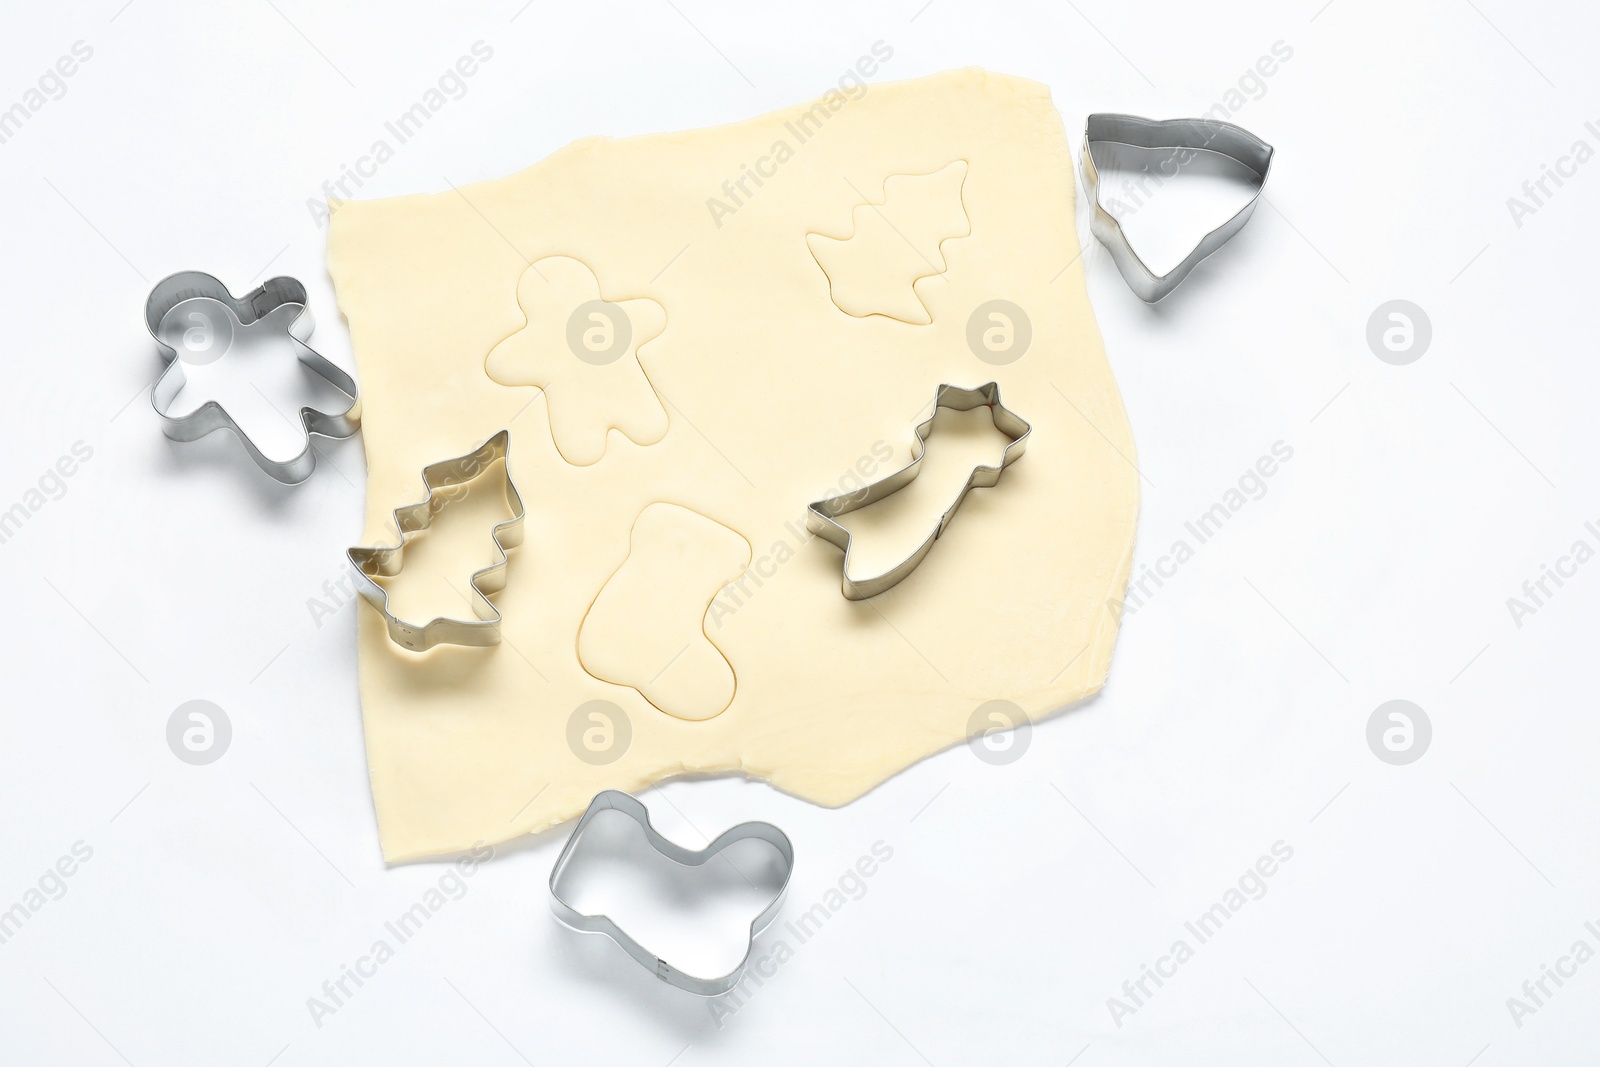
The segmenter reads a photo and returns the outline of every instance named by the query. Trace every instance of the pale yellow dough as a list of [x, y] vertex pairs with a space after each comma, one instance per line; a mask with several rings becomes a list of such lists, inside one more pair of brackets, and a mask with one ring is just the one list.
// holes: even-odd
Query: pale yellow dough
[[[1070, 145], [1044, 86], [968, 69], [869, 90], [711, 130], [576, 143], [514, 176], [432, 195], [335, 205], [328, 265], [352, 335], [363, 393], [368, 479], [365, 543], [383, 543], [393, 507], [417, 498], [420, 468], [511, 429], [510, 470], [528, 507], [525, 543], [512, 553], [501, 607], [505, 645], [409, 653], [390, 643], [378, 613], [360, 606], [359, 662], [370, 773], [385, 855], [395, 861], [497, 842], [576, 817], [600, 788], [631, 790], [680, 774], [743, 773], [823, 805], [845, 804], [924, 756], [965, 740], [976, 707], [1003, 698], [1037, 718], [1098, 690], [1108, 673], [1134, 537], [1138, 492], [1133, 441], [1086, 295], [1075, 228]], [[1027, 452], [993, 488], [974, 491], [923, 564], [897, 588], [864, 603], [840, 595], [841, 552], [804, 531], [805, 504], [872, 481], [905, 463], [939, 382], [975, 386], [990, 380], [1033, 429]], [[851, 517], [880, 563], [915, 545], [960, 475], [929, 471], [927, 487]], [[559, 350], [579, 298], [640, 309], [630, 349], [601, 367]], [[1022, 358], [1000, 366], [978, 359], [969, 343], [968, 319], [992, 299], [1024, 309], [1032, 338]], [[569, 719], [595, 699], [621, 708], [627, 729], [611, 730], [587, 708], [574, 730], [629, 740], [613, 763], [569, 742]], [[702, 638], [685, 678], [633, 676], [699, 618]], [[691, 564], [657, 590], [625, 568], [643, 516], [652, 569], [676, 555]], [[579, 625], [618, 571], [617, 601], [580, 659]], [[448, 612], [453, 595], [430, 566], [390, 583], [399, 597], [413, 581]], [[657, 624], [654, 645], [628, 650], [628, 633]], [[467, 574], [481, 562], [464, 550], [444, 571]], [[529, 267], [554, 258], [555, 282], [541, 283]], [[498, 515], [482, 510], [476, 545]]]

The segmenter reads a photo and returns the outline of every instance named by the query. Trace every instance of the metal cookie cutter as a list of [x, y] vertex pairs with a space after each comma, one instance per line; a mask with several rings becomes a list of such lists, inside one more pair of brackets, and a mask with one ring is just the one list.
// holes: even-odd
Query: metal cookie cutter
[[[509, 432], [503, 429], [467, 455], [424, 466], [421, 474], [426, 496], [420, 502], [395, 509], [393, 515], [400, 542], [397, 546], [351, 547], [346, 555], [355, 569], [360, 594], [384, 616], [390, 638], [402, 647], [421, 652], [441, 643], [482, 647], [500, 643], [502, 615], [487, 596], [504, 589], [508, 550], [523, 542], [524, 504], [509, 474]], [[513, 515], [492, 528], [499, 559], [471, 575], [470, 584], [475, 594], [473, 605], [478, 621], [439, 617], [419, 626], [401, 620], [389, 609], [387, 591], [373, 576], [393, 576], [401, 571], [407, 536], [428, 529], [437, 510], [434, 499], [439, 490], [467, 485], [497, 460], [506, 462], [505, 499]]]
[[[260, 468], [283, 484], [303, 482], [314, 470], [316, 459], [309, 437], [313, 434], [333, 438], [347, 438], [359, 431], [361, 411], [358, 386], [352, 377], [311, 348], [307, 341], [314, 327], [304, 286], [294, 278], [278, 275], [241, 298], [235, 298], [221, 281], [207, 273], [190, 271], [174, 273], [156, 284], [146, 301], [146, 326], [168, 364], [152, 386], [151, 401], [166, 436], [177, 441], [194, 441], [218, 429], [231, 429]], [[283, 305], [301, 309], [287, 327], [287, 333], [297, 344], [297, 357], [306, 367], [351, 399], [343, 410], [327, 412], [308, 407], [301, 407], [298, 416], [306, 434], [306, 446], [294, 457], [281, 461], [266, 457], [219, 403], [209, 400], [188, 415], [172, 416], [167, 411], [187, 380], [177, 350], [162, 340], [158, 332], [165, 317], [176, 305], [195, 298], [210, 298], [228, 307], [241, 325], [249, 326]]]
[[[743, 975], [753, 953], [755, 937], [770, 924], [782, 906], [794, 866], [794, 850], [785, 832], [768, 822], [743, 822], [725, 831], [703, 849], [692, 850], [672, 842], [654, 829], [645, 806], [631, 795], [615, 790], [605, 790], [596, 795], [576, 826], [553, 867], [549, 881], [552, 910], [559, 921], [576, 930], [607, 935], [657, 978], [704, 998], [718, 996], [731, 991]], [[777, 851], [783, 862], [782, 881], [771, 903], [751, 922], [748, 947], [738, 966], [728, 974], [707, 978], [688, 974], [650, 952], [603, 914], [587, 914], [574, 909], [562, 896], [558, 885], [587, 826], [602, 810], [615, 810], [636, 821], [651, 847], [665, 858], [684, 866], [701, 866], [731, 844], [751, 838], [764, 841]]]
[[[1124, 279], [1138, 296], [1151, 304], [1167, 296], [1198, 264], [1222, 246], [1245, 225], [1256, 207], [1267, 179], [1274, 151], [1273, 147], [1241, 127], [1223, 121], [1204, 119], [1153, 120], [1125, 114], [1100, 113], [1088, 115], [1082, 157], [1082, 168], [1088, 197], [1093, 210], [1092, 232], [1110, 252]], [[1231, 158], [1256, 174], [1255, 194], [1234, 216], [1204, 236], [1192, 251], [1166, 275], [1155, 275], [1131, 247], [1118, 219], [1103, 207], [1099, 198], [1099, 180], [1092, 148], [1095, 143], [1113, 143], [1148, 149], [1179, 149], [1192, 153], [1205, 152]]]
[[[915, 456], [905, 467], [859, 490], [813, 502], [808, 506], [807, 528], [844, 551], [842, 594], [849, 600], [864, 600], [890, 589], [908, 576], [929, 552], [973, 487], [992, 487], [999, 482], [1002, 471], [1023, 455], [1032, 426], [1001, 404], [998, 384], [992, 381], [973, 389], [942, 383], [937, 390], [934, 412], [915, 428]], [[976, 465], [964, 486], [923, 543], [904, 560], [878, 576], [854, 581], [850, 576], [851, 534], [835, 519], [883, 499], [905, 487], [918, 476], [938, 408], [966, 411], [981, 406], [989, 406], [994, 426], [1009, 438], [999, 466]]]

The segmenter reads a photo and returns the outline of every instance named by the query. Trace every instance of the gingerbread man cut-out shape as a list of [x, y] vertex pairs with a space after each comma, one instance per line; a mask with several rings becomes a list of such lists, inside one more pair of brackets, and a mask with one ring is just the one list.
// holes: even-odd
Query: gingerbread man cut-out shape
[[602, 459], [610, 430], [615, 429], [633, 443], [646, 446], [659, 442], [668, 430], [667, 412], [639, 360], [638, 349], [665, 329], [666, 313], [657, 301], [644, 297], [610, 301], [602, 295], [598, 278], [586, 264], [568, 256], [550, 256], [530, 263], [518, 281], [518, 300], [526, 319], [525, 326], [497, 344], [486, 357], [485, 371], [492, 380], [505, 386], [536, 386], [545, 392], [552, 436], [558, 453], [571, 465], [588, 466]]

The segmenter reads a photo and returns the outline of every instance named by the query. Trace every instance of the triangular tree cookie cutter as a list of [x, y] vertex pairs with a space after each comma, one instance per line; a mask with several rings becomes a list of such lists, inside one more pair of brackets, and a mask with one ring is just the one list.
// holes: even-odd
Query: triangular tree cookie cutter
[[[420, 502], [394, 509], [394, 527], [401, 537], [399, 545], [349, 548], [347, 552], [361, 595], [383, 615], [391, 639], [403, 648], [420, 652], [442, 643], [480, 647], [500, 644], [502, 615], [487, 596], [503, 589], [506, 583], [507, 551], [523, 542], [525, 509], [509, 470], [509, 432], [503, 429], [468, 454], [429, 465], [421, 470], [425, 494]], [[373, 579], [377, 576], [392, 576], [401, 572], [407, 536], [430, 528], [434, 514], [445, 505], [433, 503], [441, 489], [464, 487], [497, 461], [505, 462], [504, 497], [513, 515], [492, 528], [499, 559], [473, 573], [469, 582], [474, 594], [472, 606], [479, 619], [473, 621], [439, 616], [421, 626], [400, 620], [389, 608], [387, 590]]]
[[[1245, 225], [1256, 207], [1269, 174], [1274, 148], [1250, 132], [1231, 123], [1207, 119], [1152, 120], [1127, 114], [1099, 113], [1088, 115], [1081, 161], [1087, 196], [1092, 208], [1092, 232], [1106, 247], [1128, 285], [1143, 301], [1154, 303], [1168, 295], [1203, 260], [1221, 247]], [[1100, 203], [1099, 178], [1092, 147], [1097, 143], [1110, 143], [1148, 149], [1175, 149], [1191, 153], [1206, 152], [1234, 159], [1256, 175], [1255, 194], [1235, 215], [1203, 237], [1192, 251], [1166, 275], [1155, 275], [1133, 249], [1119, 221]]]

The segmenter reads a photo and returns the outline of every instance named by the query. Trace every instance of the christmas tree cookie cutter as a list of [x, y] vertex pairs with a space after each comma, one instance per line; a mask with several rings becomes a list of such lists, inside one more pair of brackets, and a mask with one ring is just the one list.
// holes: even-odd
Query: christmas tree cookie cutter
[[[579, 821], [553, 866], [549, 881], [552, 910], [559, 922], [581, 932], [602, 934], [610, 938], [657, 978], [695, 995], [714, 998], [735, 988], [750, 962], [756, 937], [773, 921], [782, 906], [794, 868], [794, 848], [784, 831], [769, 823], [756, 821], [741, 823], [726, 830], [703, 849], [688, 849], [663, 836], [653, 827], [646, 807], [630, 794], [608, 789], [596, 795]], [[700, 867], [739, 840], [762, 840], [777, 852], [782, 867], [781, 882], [771, 902], [751, 921], [745, 955], [733, 970], [721, 976], [703, 977], [689, 974], [651, 952], [605, 915], [579, 911], [562, 895], [561, 883], [587, 827], [602, 811], [618, 811], [638, 824], [649, 847], [672, 862], [685, 866]]]
[[[1153, 304], [1171, 293], [1198, 264], [1220, 248], [1246, 224], [1259, 201], [1270, 170], [1274, 148], [1244, 128], [1220, 120], [1194, 119], [1153, 120], [1128, 114], [1098, 113], [1088, 115], [1081, 161], [1086, 191], [1092, 210], [1092, 232], [1108, 250], [1127, 284], [1141, 299]], [[1133, 250], [1119, 220], [1102, 205], [1099, 195], [1099, 176], [1092, 148], [1097, 143], [1119, 144], [1137, 148], [1179, 150], [1182, 167], [1182, 153], [1211, 153], [1235, 160], [1255, 175], [1253, 196], [1231, 218], [1205, 235], [1180, 263], [1164, 275], [1156, 275]]]
[[[509, 431], [501, 430], [474, 450], [462, 456], [437, 462], [421, 469], [425, 495], [421, 501], [394, 509], [394, 527], [400, 538], [398, 545], [348, 548], [347, 557], [354, 569], [359, 593], [383, 615], [390, 639], [407, 650], [422, 652], [440, 643], [482, 647], [500, 644], [502, 613], [487, 597], [505, 588], [508, 551], [523, 542], [525, 508], [508, 469]], [[444, 502], [434, 503], [442, 490], [463, 489], [496, 461], [505, 463], [504, 491], [511, 517], [497, 524], [492, 531], [499, 559], [473, 573], [469, 583], [473, 593], [472, 606], [479, 618], [470, 620], [438, 616], [421, 626], [399, 619], [389, 607], [387, 590], [374, 578], [395, 575], [401, 571], [407, 537], [428, 529]]]
[[[1032, 426], [1002, 404], [998, 384], [992, 381], [972, 389], [944, 383], [938, 387], [933, 413], [915, 428], [914, 456], [907, 465], [878, 481], [851, 492], [813, 502], [808, 506], [807, 528], [844, 552], [842, 587], [843, 595], [850, 600], [868, 599], [890, 589], [906, 578], [927, 556], [973, 487], [989, 488], [999, 483], [1002, 471], [1023, 455]], [[878, 575], [859, 580], [850, 578], [851, 533], [836, 521], [839, 517], [891, 496], [917, 478], [939, 407], [965, 412], [981, 406], [989, 407], [994, 427], [1009, 438], [998, 466], [976, 465], [965, 484], [924, 541], [908, 557]]]
[[[304, 284], [288, 276], [276, 276], [244, 296], [236, 299], [219, 279], [200, 271], [185, 271], [170, 275], [155, 285], [148, 296], [145, 311], [147, 327], [167, 363], [151, 389], [151, 403], [167, 437], [178, 442], [194, 441], [222, 428], [232, 431], [259, 468], [284, 484], [296, 484], [309, 478], [317, 462], [310, 435], [341, 439], [354, 435], [360, 427], [361, 405], [356, 380], [310, 347], [307, 342], [314, 327]], [[172, 402], [187, 382], [180, 353], [159, 334], [167, 314], [185, 301], [201, 298], [213, 300], [225, 305], [242, 326], [249, 326], [281, 307], [299, 307], [299, 313], [287, 324], [286, 332], [295, 343], [300, 362], [351, 400], [342, 410], [325, 411], [303, 406], [298, 412], [306, 443], [298, 454], [283, 461], [266, 456], [220, 404], [210, 399], [192, 412], [177, 417], [169, 413]]]

